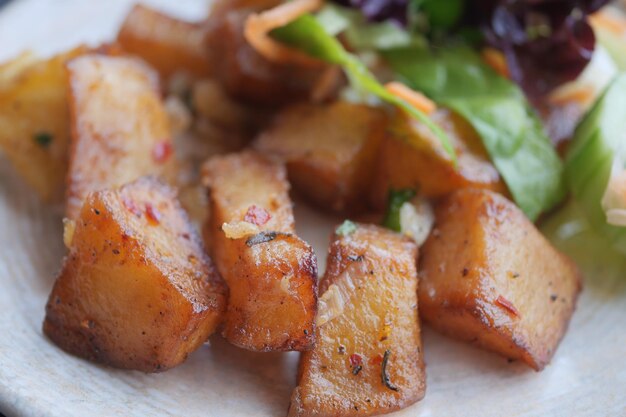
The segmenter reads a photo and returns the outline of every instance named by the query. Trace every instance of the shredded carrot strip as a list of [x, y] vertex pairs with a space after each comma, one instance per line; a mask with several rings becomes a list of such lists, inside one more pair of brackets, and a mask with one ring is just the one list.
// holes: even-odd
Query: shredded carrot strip
[[304, 14], [317, 10], [322, 6], [324, 0], [295, 0], [290, 2], [284, 3], [272, 9], [250, 15], [245, 22], [244, 35], [249, 44], [258, 52], [267, 59], [274, 62], [291, 63], [304, 66], [318, 66], [322, 63], [299, 51], [284, 45], [271, 38], [269, 34], [272, 30], [286, 25]]
[[414, 90], [399, 82], [391, 82], [384, 85], [388, 92], [406, 101], [419, 110], [427, 114], [432, 114], [437, 108], [436, 104], [431, 100], [421, 93]]
[[500, 75], [506, 78], [510, 78], [510, 73], [506, 59], [503, 53], [496, 49], [487, 47], [482, 50], [481, 54], [484, 61], [493, 69]]
[[548, 100], [551, 104], [558, 105], [564, 105], [568, 103], [578, 103], [583, 105], [592, 102], [594, 95], [594, 89], [589, 86], [574, 86], [570, 88], [559, 88], [554, 91], [548, 96]]

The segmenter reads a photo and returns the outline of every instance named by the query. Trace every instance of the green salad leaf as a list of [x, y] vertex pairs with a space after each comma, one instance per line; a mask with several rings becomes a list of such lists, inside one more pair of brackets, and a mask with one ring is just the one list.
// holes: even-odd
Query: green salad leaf
[[[618, 252], [603, 235], [598, 233], [598, 229], [589, 223], [587, 217], [582, 211], [580, 205], [572, 200], [541, 223], [541, 231], [558, 249], [574, 260], [585, 278], [591, 278], [594, 282], [594, 286], [599, 283], [606, 288], [612, 290], [599, 292], [608, 297], [614, 296], [616, 288], [626, 289], [626, 258], [623, 253]], [[618, 282], [619, 287], [614, 286]]]
[[350, 26], [353, 24], [354, 20], [359, 14], [353, 10], [330, 3], [325, 5], [317, 12], [316, 17], [317, 21], [329, 35], [335, 36], [345, 31]]
[[617, 250], [626, 253], [626, 228], [607, 224], [607, 216], [602, 203], [613, 170], [626, 170], [626, 73], [622, 73], [612, 82], [603, 95], [585, 117], [577, 129], [566, 159], [565, 172], [568, 185], [580, 207], [592, 225], [609, 239]]
[[508, 80], [498, 75], [482, 61], [479, 55], [468, 47], [447, 47], [433, 51], [422, 48], [400, 48], [381, 52], [394, 71], [410, 86], [425, 93], [440, 104], [453, 110], [465, 118], [476, 130], [493, 162], [505, 181], [515, 201], [531, 220], [535, 220], [539, 214], [551, 208], [563, 198], [565, 190], [562, 174], [562, 163], [543, 130], [542, 126], [519, 88]]
[[347, 27], [344, 33], [345, 38], [349, 45], [359, 51], [368, 50], [384, 50], [409, 46], [426, 46], [426, 41], [423, 37], [412, 34], [392, 23], [388, 21], [374, 24], [365, 21], [363, 17], [359, 15], [357, 21], [351, 25]]
[[384, 101], [401, 109], [422, 123], [435, 133], [448, 153], [455, 161], [455, 153], [450, 140], [444, 131], [425, 114], [407, 102], [388, 92], [363, 63], [354, 55], [346, 51], [342, 44], [334, 37], [328, 33], [314, 16], [308, 14], [300, 17], [287, 25], [272, 31], [272, 36], [281, 42], [301, 50], [311, 56], [324, 61], [341, 66], [348, 76], [352, 85], [356, 88], [374, 95]]
[[411, 200], [417, 193], [411, 189], [405, 189], [401, 190], [391, 190], [389, 191], [387, 211], [382, 225], [397, 232], [401, 232], [400, 211], [403, 204]]
[[410, 33], [397, 25], [388, 21], [380, 22], [370, 22], [357, 10], [330, 3], [324, 6], [315, 16], [317, 20], [328, 34], [335, 36], [341, 33], [351, 47], [359, 51], [373, 51], [408, 46], [426, 45], [426, 40], [422, 36]]
[[[409, 4], [411, 16], [416, 16], [419, 21], [421, 17], [423, 21], [427, 22], [431, 29], [448, 30], [455, 26], [460, 21], [463, 16], [466, 5], [466, 0], [411, 0]], [[421, 22], [417, 21], [415, 25], [419, 26]]]

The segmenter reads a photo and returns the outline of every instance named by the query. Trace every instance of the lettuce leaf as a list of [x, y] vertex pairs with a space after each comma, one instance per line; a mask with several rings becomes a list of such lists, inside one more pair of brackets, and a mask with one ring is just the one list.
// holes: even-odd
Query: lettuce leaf
[[381, 52], [396, 74], [410, 86], [425, 93], [440, 104], [457, 112], [471, 124], [480, 136], [486, 149], [509, 189], [515, 202], [531, 220], [535, 220], [539, 214], [552, 208], [564, 197], [565, 191], [562, 163], [543, 130], [542, 126], [519, 88], [508, 80], [498, 75], [484, 63], [478, 54], [466, 47], [438, 48], [436, 52], [421, 48], [400, 48]]
[[318, 21], [330, 35], [334, 36], [342, 33], [350, 47], [359, 51], [375, 51], [408, 46], [426, 46], [426, 38], [416, 33], [412, 33], [389, 21], [379, 22], [381, 23], [367, 21], [361, 13], [353, 9], [336, 5], [328, 2], [315, 16]]
[[622, 253], [626, 253], [626, 227], [609, 225], [602, 201], [614, 169], [626, 170], [626, 73], [622, 73], [612, 83], [579, 125], [575, 134], [566, 159], [565, 173], [568, 185], [578, 204], [596, 230], [600, 232], [611, 241], [614, 247]]
[[598, 282], [602, 281], [606, 288], [613, 288], [614, 283], [623, 282], [626, 277], [626, 258], [623, 253], [618, 252], [603, 235], [599, 233], [597, 228], [588, 223], [587, 217], [573, 199], [562, 208], [542, 222], [540, 230], [556, 247], [575, 261], [585, 278]]
[[452, 159], [456, 161], [454, 149], [446, 133], [425, 114], [408, 103], [388, 92], [361, 61], [354, 55], [346, 51], [343, 46], [336, 38], [329, 34], [314, 16], [306, 14], [285, 26], [272, 31], [272, 37], [286, 44], [299, 49], [311, 56], [329, 63], [340, 65], [346, 73], [352, 85], [356, 88], [376, 96], [382, 100], [401, 109], [424, 124], [438, 137], [446, 151], [451, 155]]

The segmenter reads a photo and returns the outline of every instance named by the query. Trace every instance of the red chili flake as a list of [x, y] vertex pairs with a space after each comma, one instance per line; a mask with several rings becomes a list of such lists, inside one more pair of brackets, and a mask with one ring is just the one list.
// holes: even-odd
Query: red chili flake
[[508, 300], [502, 296], [500, 294], [495, 301], [495, 303], [509, 312], [512, 316], [518, 317], [521, 315], [520, 314], [516, 307]]
[[349, 358], [350, 367], [353, 375], [358, 375], [358, 374], [362, 369], [362, 358], [360, 355], [356, 354], [352, 354]]
[[173, 150], [172, 146], [169, 140], [164, 140], [155, 144], [152, 150], [152, 156], [155, 162], [159, 163], [163, 163], [167, 161], [172, 154]]
[[351, 367], [356, 367], [354, 366], [362, 365], [362, 357], [358, 354], [352, 354], [351, 356], [350, 354], [349, 360]]
[[383, 360], [383, 356], [380, 354], [377, 355], [373, 357], [369, 360], [369, 364], [372, 366], [376, 366], [381, 364]]
[[264, 209], [255, 205], [251, 205], [247, 211], [244, 217], [244, 221], [254, 224], [258, 226], [261, 226], [265, 224], [271, 219], [271, 215]]
[[125, 196], [122, 198], [122, 202], [126, 209], [127, 209], [137, 217], [141, 217], [142, 213], [135, 203], [131, 198]]
[[146, 215], [147, 218], [149, 223], [153, 225], [158, 225], [160, 222], [162, 216], [160, 212], [151, 204], [150, 203], [146, 203], [145, 209]]

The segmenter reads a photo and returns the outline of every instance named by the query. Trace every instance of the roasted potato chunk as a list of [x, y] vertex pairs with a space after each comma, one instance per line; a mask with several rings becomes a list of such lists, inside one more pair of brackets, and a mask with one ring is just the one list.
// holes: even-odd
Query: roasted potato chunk
[[304, 350], [311, 348], [314, 340], [314, 321], [317, 308], [317, 267], [316, 258], [311, 247], [295, 235], [294, 221], [284, 166], [270, 161], [251, 151], [217, 157], [208, 161], [204, 167], [203, 180], [210, 190], [210, 217], [205, 227], [205, 238], [218, 268], [230, 288], [229, 303], [223, 330], [224, 337], [235, 345], [251, 350], [266, 351]]
[[197, 77], [207, 77], [210, 73], [210, 67], [208, 59], [208, 54], [204, 45], [205, 27], [202, 23], [193, 23], [180, 20], [143, 5], [135, 5], [126, 18], [121, 27], [117, 37], [117, 42], [128, 52], [142, 58], [158, 70], [162, 76], [168, 77], [178, 71], [182, 71]]
[[174, 170], [174, 159], [172, 155], [171, 135], [168, 117], [158, 92], [158, 75], [141, 61], [125, 57], [112, 57], [88, 54], [68, 62], [71, 133], [71, 143], [67, 190], [67, 217], [73, 219], [77, 217], [83, 201], [89, 192], [117, 187], [145, 175], [159, 175], [171, 180]]
[[66, 61], [85, 52], [86, 48], [79, 47], [68, 52], [63, 53], [46, 60], [39, 60], [32, 55], [24, 54], [0, 67], [0, 147], [5, 154], [25, 180], [44, 201], [62, 200], [63, 185], [67, 169], [67, 156], [70, 133], [66, 88], [67, 78], [64, 66]]
[[177, 200], [174, 190], [151, 178], [142, 178], [117, 190], [103, 190], [89, 194], [75, 223], [75, 229], [66, 236], [70, 249], [48, 301], [43, 329], [46, 335], [64, 350], [75, 355], [111, 366], [148, 372], [162, 371], [180, 364], [213, 333], [222, 318], [226, 303], [227, 289], [204, 251], [202, 244]]
[[292, 395], [288, 416], [364, 416], [390, 412], [407, 406], [423, 398], [425, 390], [425, 376], [417, 304], [417, 246], [407, 238], [377, 226], [358, 225], [353, 232], [344, 224], [332, 239], [326, 272], [320, 283], [320, 306], [317, 318], [316, 344], [313, 350], [302, 354], [299, 369], [298, 383]]
[[476, 132], [465, 120], [446, 109], [439, 109], [432, 117], [448, 135], [454, 146], [458, 159], [456, 168], [450, 157], [443, 148], [438, 138], [424, 125], [403, 115], [398, 115], [390, 127], [390, 133], [385, 139], [381, 147], [378, 172], [372, 188], [372, 202], [374, 207], [378, 209], [385, 207], [388, 193], [391, 189], [403, 189], [408, 188], [418, 190], [423, 197], [441, 197], [457, 189], [469, 187], [491, 189], [505, 194], [507, 190], [497, 171], [490, 161]]
[[581, 284], [580, 274], [573, 262], [554, 248], [514, 204], [502, 196], [487, 190], [465, 189], [456, 192], [447, 198], [437, 207], [435, 228], [422, 249], [421, 280], [419, 293], [420, 313], [423, 319], [436, 329], [455, 338], [468, 341], [512, 359], [520, 359], [536, 370], [542, 370], [550, 360], [563, 336], [573, 312]]
[[311, 89], [322, 73], [324, 65], [311, 68], [288, 64], [279, 64], [270, 62], [254, 50], [244, 38], [243, 30], [246, 19], [251, 13], [265, 9], [279, 3], [279, 1], [229, 1], [221, 2], [210, 16], [205, 40], [214, 77], [224, 85], [228, 93], [236, 98], [253, 104], [278, 105], [307, 97]]
[[254, 146], [260, 151], [278, 157], [286, 162], [290, 181], [299, 192], [317, 205], [328, 210], [342, 212], [354, 212], [363, 208], [374, 172], [372, 168], [375, 164], [379, 146], [385, 134], [386, 117], [383, 111], [367, 106], [342, 102], [338, 102], [331, 105], [321, 105], [303, 104], [290, 107], [280, 113], [269, 128], [258, 137]]

